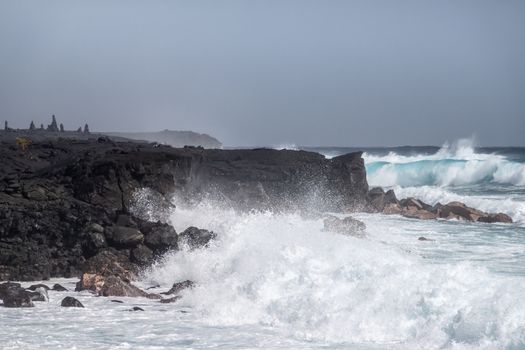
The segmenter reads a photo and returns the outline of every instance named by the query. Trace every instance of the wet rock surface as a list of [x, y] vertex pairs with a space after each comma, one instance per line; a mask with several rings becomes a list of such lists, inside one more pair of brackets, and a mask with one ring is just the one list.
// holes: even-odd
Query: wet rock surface
[[[7, 282], [0, 284], [0, 299], [3, 300], [3, 306], [6, 307], [16, 308], [17, 307], [34, 307], [33, 301], [31, 297], [31, 291], [27, 291], [18, 283]], [[38, 291], [34, 293], [39, 294]]]
[[173, 294], [177, 294], [181, 292], [181, 291], [185, 289], [192, 288], [196, 285], [195, 284], [194, 282], [189, 280], [184, 280], [186, 281], [178, 282], [174, 283], [172, 287], [169, 291], [160, 294], [167, 294], [165, 295]]
[[61, 302], [61, 306], [64, 307], [73, 307], [84, 308], [83, 304], [75, 298], [70, 296], [66, 296]]
[[195, 227], [189, 227], [179, 235], [180, 239], [183, 243], [188, 245], [192, 249], [196, 249], [206, 247], [212, 239], [216, 238], [216, 234], [210, 231], [204, 229], [200, 229]]
[[491, 223], [499, 222], [502, 223], [512, 223], [512, 218], [504, 213], [489, 213], [469, 207], [463, 203], [459, 202], [451, 202], [445, 205], [438, 203], [433, 206], [415, 198], [407, 198], [400, 200], [397, 199], [392, 189], [386, 192], [380, 188], [374, 188], [369, 191], [368, 196], [369, 201], [367, 210], [370, 212], [377, 212], [387, 214], [397, 214], [405, 217], [424, 220], [443, 219], [454, 219], [464, 221]]
[[354, 236], [361, 236], [366, 228], [366, 225], [361, 221], [356, 219], [349, 216], [342, 219], [331, 215], [325, 218], [323, 222], [325, 230], [343, 234]]

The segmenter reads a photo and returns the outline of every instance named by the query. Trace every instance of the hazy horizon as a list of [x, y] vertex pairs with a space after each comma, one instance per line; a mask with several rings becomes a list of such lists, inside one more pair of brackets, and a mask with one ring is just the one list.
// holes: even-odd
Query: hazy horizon
[[0, 5], [0, 118], [15, 128], [27, 128], [32, 119], [37, 125], [50, 123], [52, 113], [71, 131], [87, 122], [92, 131], [134, 132], [169, 130], [189, 130], [214, 136], [226, 146], [273, 146], [277, 145], [371, 147], [411, 145], [436, 146], [474, 135], [479, 146], [525, 146], [525, 2], [519, 1], [284, 1], [247, 2], [243, 1], [148, 1], [30, 1], [4, 1]]

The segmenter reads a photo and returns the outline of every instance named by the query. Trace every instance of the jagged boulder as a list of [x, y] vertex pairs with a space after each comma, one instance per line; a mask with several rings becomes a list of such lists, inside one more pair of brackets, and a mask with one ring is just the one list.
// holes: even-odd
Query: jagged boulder
[[155, 255], [160, 255], [171, 249], [176, 251], [178, 248], [178, 242], [179, 238], [174, 228], [170, 225], [165, 223], [161, 223], [160, 221], [156, 222], [140, 221], [139, 226], [141, 231], [144, 235], [144, 244], [153, 251]]
[[366, 228], [366, 225], [361, 221], [353, 218], [349, 216], [342, 219], [329, 215], [331, 216], [326, 217], [323, 222], [325, 230], [333, 232], [345, 234], [355, 236], [361, 236]]
[[512, 218], [508, 215], [503, 213], [499, 213], [495, 214], [490, 214], [483, 216], [478, 219], [479, 222], [490, 223], [498, 223], [496, 222], [503, 223], [511, 223], [513, 222]]
[[116, 276], [109, 276], [107, 277], [103, 277], [99, 282], [98, 295], [105, 296], [114, 296], [137, 297], [148, 297], [149, 293], [146, 292], [128, 282], [123, 280]]
[[190, 249], [196, 249], [204, 247], [208, 245], [210, 241], [216, 237], [216, 235], [214, 232], [203, 229], [200, 229], [196, 227], [189, 227], [178, 236], [182, 242], [190, 247]]
[[119, 252], [107, 251], [103, 251], [92, 258], [87, 260], [82, 273], [81, 279], [77, 284], [76, 291], [89, 290], [98, 295], [105, 296], [121, 296], [138, 297], [159, 298], [161, 297], [154, 294], [150, 294], [131, 284], [131, 280], [136, 279], [136, 267], [129, 260], [126, 256]]
[[103, 276], [109, 276], [114, 275], [126, 280], [131, 280], [136, 278], [136, 267], [132, 264], [130, 262], [127, 256], [118, 251], [110, 250], [104, 250], [86, 261], [81, 272], [91, 274], [97, 274]]
[[388, 214], [399, 214], [402, 210], [399, 202], [393, 190], [389, 190], [385, 193], [383, 189], [379, 187], [376, 187], [371, 189], [368, 193], [367, 197], [369, 205], [370, 206], [369, 211], [374, 212], [378, 212]]
[[154, 258], [154, 255], [151, 249], [142, 244], [131, 250], [131, 261], [139, 265], [140, 266], [146, 266], [152, 263]]

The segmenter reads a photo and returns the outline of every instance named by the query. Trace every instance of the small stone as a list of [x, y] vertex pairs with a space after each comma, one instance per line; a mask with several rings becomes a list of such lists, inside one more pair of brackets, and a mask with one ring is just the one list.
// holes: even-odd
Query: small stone
[[64, 287], [59, 284], [55, 284], [54, 286], [53, 284], [52, 290], [55, 291], [68, 291], [68, 289]]
[[84, 308], [84, 307], [80, 301], [79, 301], [75, 298], [68, 296], [62, 300], [61, 305], [63, 307], [77, 307]]

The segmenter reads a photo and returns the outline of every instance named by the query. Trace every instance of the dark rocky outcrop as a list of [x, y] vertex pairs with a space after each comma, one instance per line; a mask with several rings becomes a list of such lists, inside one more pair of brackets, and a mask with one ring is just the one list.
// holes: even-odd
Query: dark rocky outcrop
[[70, 296], [66, 296], [61, 302], [61, 306], [64, 307], [75, 307], [84, 308], [83, 304], [75, 298]]
[[[43, 280], [53, 277], [67, 277], [80, 276], [84, 262], [102, 251], [114, 249], [138, 265], [147, 264], [170, 249], [178, 249], [179, 237], [173, 228], [165, 223], [167, 214], [173, 207], [167, 197], [176, 191], [181, 200], [191, 203], [205, 198], [220, 199], [221, 203], [241, 210], [258, 209], [291, 209], [310, 206], [314, 202], [317, 208], [341, 211], [365, 207], [368, 188], [363, 160], [359, 152], [329, 159], [312, 152], [264, 149], [248, 150], [207, 150], [200, 148], [176, 149], [164, 146], [127, 142], [101, 142], [97, 139], [49, 139], [31, 142], [25, 151], [9, 138], [0, 143], [0, 256], [0, 280]], [[200, 230], [197, 238], [190, 230], [180, 235], [196, 246], [204, 246], [213, 235]], [[146, 190], [148, 201], [140, 201], [144, 195]], [[154, 203], [150, 206], [142, 207], [143, 202]]]

